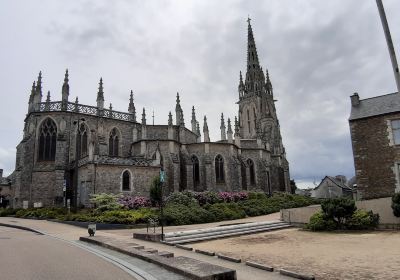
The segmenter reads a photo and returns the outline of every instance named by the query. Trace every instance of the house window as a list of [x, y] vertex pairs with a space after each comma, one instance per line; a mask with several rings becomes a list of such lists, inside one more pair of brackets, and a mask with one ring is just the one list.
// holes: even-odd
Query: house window
[[122, 179], [122, 191], [130, 191], [130, 180], [131, 182], [130, 174], [128, 170], [127, 170], [123, 172]]
[[193, 171], [192, 171], [194, 186], [198, 185], [199, 181], [200, 183], [199, 168], [199, 161], [197, 157], [193, 155], [191, 159], [192, 163]]
[[215, 166], [216, 182], [219, 183], [224, 183], [224, 161], [221, 155], [217, 155], [217, 156], [215, 159]]
[[56, 147], [56, 142], [57, 128], [55, 123], [49, 118], [42, 123], [42, 124], [40, 128], [39, 141], [39, 151], [38, 160], [41, 161], [54, 161], [55, 159]]
[[79, 153], [80, 158], [82, 158], [88, 155], [88, 137], [87, 128], [85, 124], [81, 124], [80, 129], [79, 127], [79, 132], [78, 136], [80, 148], [80, 155]]
[[119, 144], [119, 140], [118, 133], [116, 128], [113, 128], [110, 133], [109, 142], [109, 156], [118, 156]]
[[399, 143], [400, 145], [400, 120], [392, 120], [391, 122], [393, 137], [394, 144], [398, 145]]
[[247, 164], [249, 168], [250, 181], [250, 185], [255, 185], [255, 173], [254, 164], [252, 160], [250, 159], [248, 159], [247, 162]]

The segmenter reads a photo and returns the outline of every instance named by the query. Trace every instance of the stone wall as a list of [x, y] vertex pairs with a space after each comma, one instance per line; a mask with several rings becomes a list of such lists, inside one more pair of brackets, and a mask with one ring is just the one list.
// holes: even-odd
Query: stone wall
[[398, 113], [350, 121], [350, 126], [356, 176], [357, 180], [357, 189], [361, 198], [366, 199], [383, 197], [392, 195], [395, 191], [397, 182], [396, 177], [398, 173], [398, 165], [400, 162], [400, 145], [391, 145], [392, 137], [390, 134], [391, 129], [390, 124], [390, 120], [400, 118], [400, 114]]
[[[357, 209], [363, 209], [368, 211], [372, 211], [380, 216], [379, 224], [379, 228], [384, 229], [400, 229], [400, 218], [394, 216], [393, 211], [391, 207], [391, 197], [387, 197], [385, 198], [373, 199], [369, 200], [357, 201], [356, 202]], [[288, 222], [294, 225], [302, 226], [308, 223], [312, 215], [321, 210], [320, 205], [313, 205], [311, 206], [298, 208], [286, 209], [280, 210], [281, 220]]]

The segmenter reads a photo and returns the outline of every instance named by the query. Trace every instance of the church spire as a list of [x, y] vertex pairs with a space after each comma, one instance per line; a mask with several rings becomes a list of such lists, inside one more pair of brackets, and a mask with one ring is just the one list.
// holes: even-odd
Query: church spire
[[132, 89], [130, 93], [130, 97], [128, 111], [132, 116], [132, 120], [136, 122], [136, 112], [134, 104], [133, 93]]
[[252, 28], [250, 23], [251, 19], [249, 17], [247, 21], [248, 23], [248, 40], [247, 59], [247, 67], [248, 71], [251, 67], [254, 68], [259, 67], [259, 63], [257, 51], [253, 33]]
[[29, 99], [29, 104], [32, 104], [33, 103], [34, 95], [35, 97], [36, 85], [36, 81], [34, 81], [32, 87]]
[[168, 126], [172, 126], [173, 125], [173, 121], [171, 112], [170, 110], [168, 117]]

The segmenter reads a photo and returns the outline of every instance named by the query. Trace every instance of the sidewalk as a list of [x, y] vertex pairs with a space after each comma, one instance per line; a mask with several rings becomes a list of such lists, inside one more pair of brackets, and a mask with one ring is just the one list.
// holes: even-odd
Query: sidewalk
[[[273, 280], [284, 279], [293, 279], [281, 275], [275, 272], [268, 272], [247, 266], [243, 263], [234, 263], [213, 257], [204, 255], [197, 253], [162, 244], [135, 239], [134, 242], [149, 248], [153, 248], [162, 251], [168, 251], [174, 253], [175, 256], [183, 256], [207, 262], [236, 270], [238, 279], [250, 279], [254, 280], [269, 279]], [[33, 220], [8, 217], [0, 217], [0, 223], [23, 226], [37, 230], [45, 233], [54, 236], [71, 241], [76, 241], [82, 236], [88, 236], [87, 230], [85, 229], [65, 224], [43, 220]], [[166, 227], [165, 232], [177, 231], [210, 227], [225, 224], [242, 223], [246, 222], [261, 221], [278, 220], [280, 215], [275, 213], [271, 215], [242, 219], [233, 221], [229, 221], [217, 223], [171, 227]], [[143, 229], [125, 229], [123, 230], [115, 230], [97, 231], [95, 236], [102, 236], [112, 238], [122, 243], [132, 243], [133, 240], [132, 235], [134, 231], [143, 231]]]

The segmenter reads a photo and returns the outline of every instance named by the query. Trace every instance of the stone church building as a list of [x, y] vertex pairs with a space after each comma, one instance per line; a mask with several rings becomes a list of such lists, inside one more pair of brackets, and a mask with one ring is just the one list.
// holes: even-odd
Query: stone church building
[[99, 193], [121, 193], [148, 196], [151, 183], [163, 167], [165, 171], [165, 193], [185, 190], [202, 191], [208, 190], [219, 191], [262, 191], [270, 194], [275, 191], [290, 192], [289, 168], [281, 138], [280, 127], [274, 103], [273, 87], [267, 70], [265, 74], [260, 65], [252, 29], [249, 19], [248, 24], [248, 41], [246, 74], [242, 77], [241, 71], [238, 88], [238, 115], [233, 118], [226, 118], [221, 113], [220, 140], [211, 142], [206, 116], [200, 118], [192, 107], [190, 125], [186, 128], [179, 94], [177, 94], [174, 116], [170, 113], [165, 119], [167, 124], [148, 124], [145, 109], [136, 112], [132, 91], [130, 95], [128, 112], [118, 112], [104, 106], [104, 94], [102, 78], [99, 83], [96, 106], [83, 105], [78, 102], [78, 97], [73, 103], [70, 99], [68, 70], [66, 71], [60, 101], [51, 101], [49, 92], [46, 99], [42, 101], [42, 73], [33, 84], [29, 100], [28, 112], [25, 121], [22, 141], [17, 145], [16, 164], [15, 171], [9, 176], [13, 192], [12, 205], [16, 207], [39, 205], [48, 206], [61, 205], [71, 198], [72, 204], [88, 206], [90, 194]]

